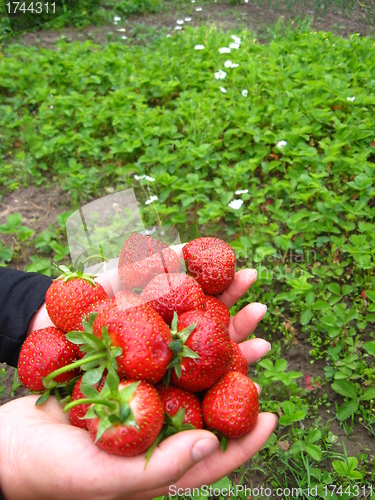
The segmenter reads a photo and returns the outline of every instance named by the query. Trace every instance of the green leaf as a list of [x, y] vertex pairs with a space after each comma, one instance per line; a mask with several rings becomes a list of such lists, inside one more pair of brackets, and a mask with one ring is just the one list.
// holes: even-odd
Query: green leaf
[[322, 450], [321, 449], [318, 445], [312, 444], [308, 444], [306, 447], [305, 451], [313, 458], [313, 460], [320, 462], [322, 454]]
[[372, 400], [374, 399], [375, 401], [375, 387], [370, 387], [366, 389], [360, 397], [359, 399], [362, 401]]
[[336, 380], [331, 386], [334, 391], [341, 395], [352, 399], [356, 399], [357, 397], [358, 390], [358, 386], [348, 380], [343, 379], [341, 380]]
[[328, 290], [337, 295], [341, 295], [341, 290], [340, 285], [339, 285], [336, 283], [330, 283], [327, 287]]
[[367, 353], [373, 356], [375, 356], [375, 341], [370, 341], [363, 344], [363, 348], [367, 351]]
[[304, 325], [308, 324], [311, 320], [313, 316], [312, 311], [309, 309], [304, 309], [301, 313], [300, 319], [300, 323], [303, 325]]
[[358, 401], [350, 400], [338, 408], [337, 412], [337, 416], [338, 420], [343, 421], [350, 417], [355, 413], [358, 408], [359, 404]]

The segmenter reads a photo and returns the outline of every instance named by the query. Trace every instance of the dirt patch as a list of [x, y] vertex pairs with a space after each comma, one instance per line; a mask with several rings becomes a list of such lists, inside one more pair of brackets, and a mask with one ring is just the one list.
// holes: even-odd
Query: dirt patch
[[[131, 43], [145, 43], [147, 31], [154, 27], [156, 31], [164, 30], [168, 33], [175, 34], [180, 31], [187, 25], [193, 26], [212, 25], [224, 30], [238, 30], [247, 29], [255, 33], [261, 41], [266, 41], [268, 32], [273, 29], [274, 24], [281, 19], [287, 22], [308, 17], [311, 22], [311, 28], [316, 31], [330, 31], [338, 35], [347, 37], [356, 32], [364, 37], [374, 33], [375, 17], [375, 5], [372, 0], [367, 0], [362, 3], [356, 2], [351, 11], [330, 7], [325, 11], [314, 10], [312, 2], [299, 1], [292, 9], [288, 9], [285, 5], [269, 6], [269, 2], [258, 5], [247, 3], [240, 5], [233, 5], [229, 3], [211, 4], [204, 4], [201, 11], [197, 12], [198, 4], [194, 2], [193, 6], [179, 6], [174, 10], [174, 14], [164, 13], [124, 18], [110, 25], [100, 26], [91, 26], [81, 29], [70, 28], [59, 31], [51, 31], [43, 30], [36, 33], [27, 33], [16, 40], [28, 45], [35, 45], [45, 48], [53, 48], [56, 42], [63, 37], [69, 41], [82, 41], [90, 39], [99, 44], [106, 43], [109, 39]], [[179, 18], [184, 20], [187, 16], [192, 19], [179, 26], [176, 22]], [[373, 11], [373, 20], [367, 13]]]
[[[36, 236], [51, 225], [55, 225], [57, 216], [70, 209], [70, 199], [67, 193], [58, 187], [40, 187], [30, 186], [26, 188], [21, 188], [0, 198], [0, 224], [5, 224], [10, 214], [20, 213], [22, 216], [22, 225], [26, 226], [33, 230]], [[0, 234], [1, 241], [6, 245], [14, 249], [15, 257], [8, 266], [19, 269], [24, 269], [25, 265], [30, 262], [30, 257], [35, 251], [35, 247], [31, 247], [28, 242], [20, 243], [13, 234]]]

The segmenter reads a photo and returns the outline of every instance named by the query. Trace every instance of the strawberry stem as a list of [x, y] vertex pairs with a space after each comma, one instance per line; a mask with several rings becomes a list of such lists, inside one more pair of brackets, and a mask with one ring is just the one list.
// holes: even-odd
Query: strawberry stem
[[89, 357], [85, 357], [70, 364], [64, 366], [54, 371], [47, 376], [43, 379], [43, 383], [46, 388], [49, 389], [50, 382], [61, 374], [71, 371], [84, 365], [91, 362], [103, 359], [107, 356], [107, 353], [103, 352], [105, 353], [100, 353], [93, 355]]
[[71, 408], [73, 408], [82, 404], [98, 404], [106, 406], [112, 410], [116, 410], [117, 404], [113, 402], [107, 400], [103, 398], [82, 398], [71, 402], [67, 404], [64, 408], [64, 413], [68, 412]]

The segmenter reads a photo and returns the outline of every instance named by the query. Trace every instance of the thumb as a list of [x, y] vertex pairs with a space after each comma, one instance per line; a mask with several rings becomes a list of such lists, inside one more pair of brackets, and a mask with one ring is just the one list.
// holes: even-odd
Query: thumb
[[199, 462], [219, 449], [220, 445], [219, 441], [213, 433], [203, 430], [189, 430], [174, 435], [161, 442], [159, 446], [155, 449], [146, 468], [146, 472], [149, 479], [154, 478], [154, 484], [148, 484], [149, 488], [155, 488], [164, 486], [168, 486], [177, 482], [185, 473]]

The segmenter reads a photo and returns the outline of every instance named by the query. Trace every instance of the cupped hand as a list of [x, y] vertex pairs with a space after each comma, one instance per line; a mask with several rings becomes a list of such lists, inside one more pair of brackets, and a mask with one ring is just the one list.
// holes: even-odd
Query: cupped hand
[[[88, 432], [70, 425], [68, 417], [54, 398], [50, 398], [43, 406], [35, 407], [36, 395], [14, 400], [0, 407], [0, 484], [6, 499], [49, 499], [91, 500], [119, 499], [144, 500], [171, 493], [183, 494], [185, 489], [211, 484], [234, 470], [246, 462], [263, 447], [274, 430], [277, 422], [276, 416], [270, 413], [260, 413], [254, 430], [241, 438], [228, 440], [228, 447], [224, 453], [221, 449], [217, 436], [206, 430], [192, 430], [181, 432], [161, 442], [151, 456], [145, 469], [145, 455], [129, 458], [111, 455], [101, 450], [92, 442]], [[231, 336], [240, 346], [249, 363], [254, 363], [268, 352], [270, 345], [265, 340], [259, 339], [244, 340], [255, 328], [266, 312], [265, 305], [251, 302], [231, 318], [229, 330]], [[237, 272], [233, 284], [219, 297], [229, 308], [244, 294], [257, 278], [254, 270], [242, 270]]]

